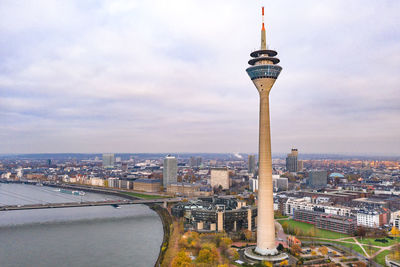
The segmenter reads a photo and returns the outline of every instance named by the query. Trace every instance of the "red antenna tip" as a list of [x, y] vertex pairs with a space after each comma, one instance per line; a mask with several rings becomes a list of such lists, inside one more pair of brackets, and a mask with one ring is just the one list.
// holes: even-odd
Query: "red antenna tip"
[[264, 16], [264, 7], [262, 7], [262, 16]]

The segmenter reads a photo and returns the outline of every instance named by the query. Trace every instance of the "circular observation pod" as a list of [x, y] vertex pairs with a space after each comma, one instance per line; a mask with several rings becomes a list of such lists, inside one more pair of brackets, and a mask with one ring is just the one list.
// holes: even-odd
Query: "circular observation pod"
[[267, 60], [272, 62], [273, 64], [277, 64], [281, 61], [277, 58], [273, 57], [257, 57], [259, 58], [254, 58], [249, 60], [248, 63], [250, 65], [255, 65], [256, 62], [263, 61]]

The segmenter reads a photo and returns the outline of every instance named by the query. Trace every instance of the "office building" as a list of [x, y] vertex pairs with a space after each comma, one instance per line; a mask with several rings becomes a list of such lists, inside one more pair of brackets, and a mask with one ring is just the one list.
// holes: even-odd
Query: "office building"
[[169, 155], [164, 159], [163, 172], [163, 187], [166, 189], [169, 184], [178, 182], [177, 181], [177, 159], [174, 157]]
[[278, 175], [273, 175], [272, 177], [273, 181], [273, 185], [274, 191], [278, 192], [279, 191], [287, 191], [288, 189], [288, 178], [282, 177], [281, 177]]
[[229, 173], [227, 169], [228, 168], [214, 168], [212, 169], [211, 170], [211, 179], [210, 183], [212, 188], [218, 187], [221, 186], [223, 190], [224, 189], [229, 189], [230, 185], [229, 177]]
[[194, 196], [208, 196], [212, 195], [212, 189], [210, 186], [206, 186], [198, 184], [194, 184], [186, 183], [180, 182], [182, 183], [172, 183], [167, 186], [167, 193], [172, 195], [183, 196], [193, 197]]
[[255, 155], [249, 155], [248, 158], [248, 173], [253, 174], [253, 176], [256, 172], [256, 159]]
[[309, 186], [313, 188], [321, 188], [326, 187], [327, 183], [327, 171], [321, 170], [313, 170], [309, 172], [308, 183]]
[[348, 217], [329, 214], [313, 210], [311, 211], [307, 210], [295, 209], [293, 217], [295, 221], [299, 221], [314, 224], [317, 228], [346, 234], [353, 235], [357, 228], [357, 219], [354, 217]]
[[102, 155], [103, 163], [103, 167], [106, 168], [110, 168], [114, 167], [115, 159], [114, 154], [110, 153], [106, 153], [108, 154], [104, 154]]
[[183, 218], [184, 222], [184, 226], [186, 230], [194, 230], [200, 232], [220, 232], [224, 231], [228, 232], [244, 230], [250, 230], [254, 229], [256, 225], [257, 209], [251, 206], [247, 206], [246, 203], [235, 198], [213, 197], [203, 197], [196, 201], [182, 202], [175, 205], [171, 208], [172, 215], [179, 218]]
[[298, 150], [294, 148], [291, 151], [291, 153], [287, 155], [286, 162], [286, 168], [288, 172], [297, 172], [298, 170]]
[[133, 189], [138, 191], [149, 192], [153, 193], [156, 192], [160, 192], [161, 183], [160, 180], [156, 179], [136, 179], [133, 183]]
[[202, 165], [202, 157], [192, 157], [194, 156], [190, 157], [189, 162], [190, 167], [194, 168], [198, 168], [199, 167]]

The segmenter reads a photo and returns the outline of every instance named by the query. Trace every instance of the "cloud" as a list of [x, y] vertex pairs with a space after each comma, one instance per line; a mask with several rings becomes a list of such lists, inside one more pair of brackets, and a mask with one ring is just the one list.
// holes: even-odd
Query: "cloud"
[[[1, 1], [0, 6], [0, 150], [5, 153], [54, 152], [257, 152], [258, 110], [258, 94], [245, 72], [250, 51], [259, 47], [260, 24], [259, 9], [261, 2], [169, 1]], [[399, 24], [396, 12], [400, 7], [397, 1], [317, 1], [301, 1], [265, 2], [266, 10], [267, 40], [270, 46], [278, 51], [283, 70], [271, 93], [271, 109], [273, 152], [284, 152], [294, 145], [302, 152], [333, 153], [366, 153], [395, 154], [400, 148], [400, 127], [395, 123], [400, 114], [399, 72], [400, 68]]]

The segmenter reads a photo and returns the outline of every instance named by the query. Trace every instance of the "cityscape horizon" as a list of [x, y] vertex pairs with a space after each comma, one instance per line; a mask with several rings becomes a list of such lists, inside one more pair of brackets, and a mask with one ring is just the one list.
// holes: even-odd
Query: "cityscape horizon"
[[399, 21], [400, 1], [391, 0], [283, 1], [176, 1], [97, 0], [93, 1], [0, 0], [0, 266], [38, 266], [193, 267], [197, 266], [226, 267], [352, 266], [400, 267], [400, 26]]

